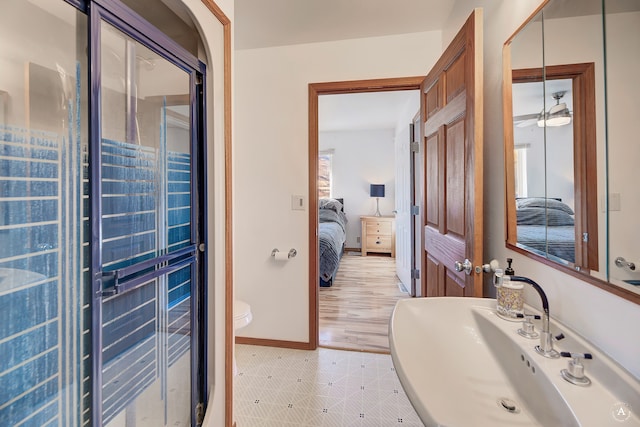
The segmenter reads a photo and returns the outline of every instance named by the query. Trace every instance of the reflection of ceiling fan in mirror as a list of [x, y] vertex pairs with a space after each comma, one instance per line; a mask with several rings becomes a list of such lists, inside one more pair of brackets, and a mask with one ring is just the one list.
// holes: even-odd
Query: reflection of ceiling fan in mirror
[[557, 126], [563, 126], [571, 123], [572, 115], [565, 102], [559, 103], [567, 91], [553, 92], [552, 97], [556, 100], [556, 104], [551, 107], [548, 112], [545, 113], [543, 109], [540, 113], [527, 114], [518, 116], [514, 116], [513, 120], [515, 127], [527, 127], [535, 124], [539, 127], [544, 127], [546, 121], [546, 126], [550, 127]]

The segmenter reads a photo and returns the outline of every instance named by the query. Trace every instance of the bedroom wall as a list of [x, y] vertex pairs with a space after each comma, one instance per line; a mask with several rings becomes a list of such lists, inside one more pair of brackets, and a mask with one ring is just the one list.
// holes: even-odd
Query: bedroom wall
[[365, 215], [373, 215], [376, 210], [375, 198], [369, 197], [369, 184], [385, 184], [385, 197], [380, 199], [380, 212], [384, 215], [391, 215], [395, 205], [395, 156], [393, 143], [394, 139], [394, 129], [380, 130], [329, 131], [319, 132], [319, 150], [333, 149], [332, 170], [333, 197], [344, 198], [345, 202], [345, 211], [348, 220], [346, 248], [360, 248], [361, 227], [360, 216]]
[[[234, 157], [233, 170], [234, 192], [234, 279], [237, 298], [247, 301], [251, 305], [254, 319], [251, 324], [239, 331], [241, 336], [268, 339], [308, 342], [309, 303], [309, 234], [308, 211], [291, 211], [291, 195], [303, 195], [308, 204], [308, 83], [424, 75], [439, 56], [441, 49], [441, 33], [437, 31], [392, 36], [235, 51], [234, 94]], [[281, 250], [297, 248], [299, 256], [285, 263], [275, 263], [269, 255], [275, 246]]]
[[[457, 0], [443, 32], [443, 46], [447, 45], [475, 6], [484, 7], [484, 181], [485, 237], [484, 253], [486, 261], [496, 257], [503, 265], [507, 257], [513, 258], [516, 273], [533, 278], [544, 288], [548, 296], [552, 316], [575, 330], [606, 352], [634, 375], [640, 379], [640, 329], [640, 311], [637, 305], [559, 271], [529, 259], [505, 247], [504, 165], [502, 119], [502, 48], [504, 43], [539, 4], [540, 0], [523, 0], [516, 2], [509, 0]], [[539, 307], [537, 296], [527, 288], [527, 301]]]
[[534, 125], [523, 128], [514, 127], [514, 141], [516, 145], [527, 145], [527, 175], [528, 197], [544, 197], [545, 191], [544, 171], [546, 166], [547, 172], [547, 197], [558, 198], [573, 208], [574, 204], [573, 137], [572, 126], [551, 127], [547, 128], [547, 148], [545, 154], [544, 129]]

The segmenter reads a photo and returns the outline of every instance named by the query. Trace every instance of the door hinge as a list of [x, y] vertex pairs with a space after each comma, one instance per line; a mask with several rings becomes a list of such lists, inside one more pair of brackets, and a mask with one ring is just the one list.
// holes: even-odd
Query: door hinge
[[412, 269], [411, 272], [411, 279], [420, 279], [420, 270], [416, 269]]
[[410, 148], [411, 152], [418, 153], [419, 151], [419, 142], [411, 142], [410, 144]]
[[196, 422], [197, 426], [201, 426], [204, 420], [204, 404], [201, 402], [196, 405]]
[[418, 216], [420, 213], [419, 208], [420, 207], [416, 205], [412, 205], [410, 208], [410, 214], [414, 216]]
[[589, 237], [588, 232], [584, 232], [582, 235], [582, 240], [583, 242], [587, 242], [589, 241]]

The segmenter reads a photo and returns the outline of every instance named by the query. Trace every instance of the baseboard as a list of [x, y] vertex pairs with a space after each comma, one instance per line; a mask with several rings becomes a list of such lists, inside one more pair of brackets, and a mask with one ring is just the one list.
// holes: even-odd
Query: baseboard
[[328, 349], [345, 351], [356, 352], [368, 353], [377, 354], [382, 354], [391, 355], [390, 350], [365, 349], [354, 348], [350, 348], [345, 346], [333, 345], [320, 345], [319, 347]]
[[235, 343], [238, 344], [256, 345], [263, 346], [285, 348], [303, 350], [315, 350], [315, 348], [311, 346], [311, 344], [307, 342], [300, 342], [280, 340], [263, 339], [257, 338], [235, 336]]

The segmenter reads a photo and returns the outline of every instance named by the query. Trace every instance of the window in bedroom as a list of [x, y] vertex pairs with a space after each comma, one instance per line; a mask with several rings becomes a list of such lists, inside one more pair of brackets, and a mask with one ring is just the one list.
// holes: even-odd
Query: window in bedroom
[[527, 151], [530, 145], [526, 144], [516, 146], [514, 150], [514, 157], [515, 163], [514, 167], [515, 171], [515, 187], [516, 197], [527, 197]]
[[319, 153], [318, 170], [318, 198], [326, 198], [331, 197], [332, 189], [332, 164], [333, 150], [329, 150], [327, 151], [322, 151]]

